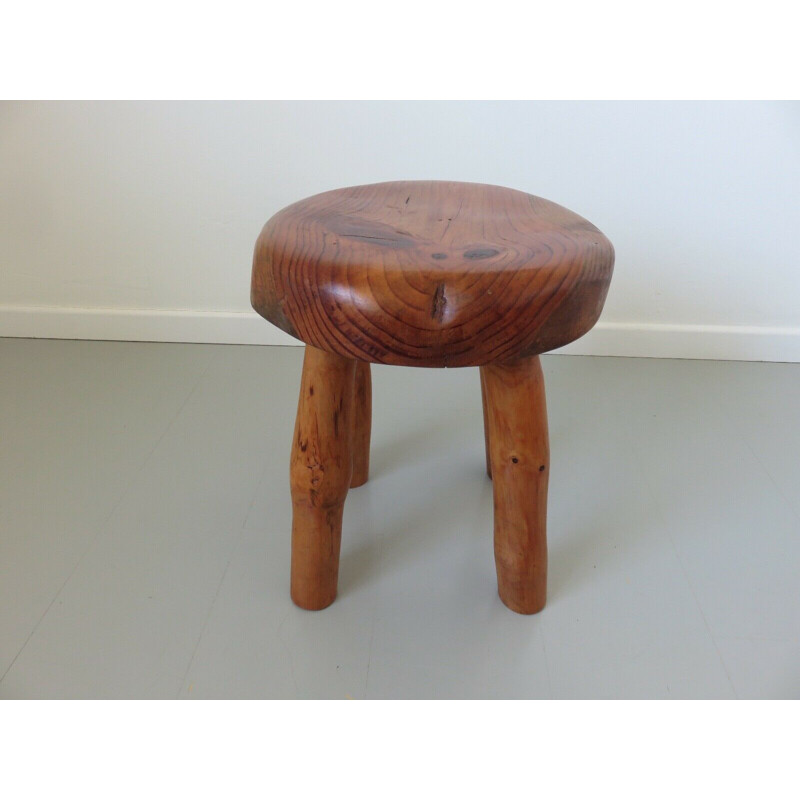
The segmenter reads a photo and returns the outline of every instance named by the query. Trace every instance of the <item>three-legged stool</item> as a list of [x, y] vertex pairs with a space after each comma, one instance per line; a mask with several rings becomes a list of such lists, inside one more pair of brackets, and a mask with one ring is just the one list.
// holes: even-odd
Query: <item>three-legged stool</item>
[[538, 355], [573, 341], [590, 330], [600, 316], [611, 278], [615, 253], [609, 240], [588, 221], [556, 204], [522, 192], [494, 186], [451, 182], [395, 182], [346, 188], [317, 195], [285, 208], [267, 222], [258, 240], [253, 264], [251, 302], [258, 314], [307, 344], [291, 458], [292, 532], [291, 597], [299, 607], [322, 610], [336, 597], [343, 508], [347, 490], [367, 482], [371, 418], [370, 363], [433, 367], [480, 366], [488, 474], [493, 479], [495, 556], [500, 598], [511, 610], [530, 615], [545, 606], [547, 565], [546, 522], [549, 452], [544, 383]]

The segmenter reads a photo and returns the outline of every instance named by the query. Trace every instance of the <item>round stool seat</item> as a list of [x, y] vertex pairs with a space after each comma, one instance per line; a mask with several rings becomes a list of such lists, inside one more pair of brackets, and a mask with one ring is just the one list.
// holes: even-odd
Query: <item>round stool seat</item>
[[608, 239], [587, 220], [554, 203], [516, 190], [482, 184], [412, 181], [357, 186], [323, 193], [290, 205], [268, 220], [255, 247], [251, 299], [255, 311], [289, 334], [321, 350], [362, 361], [398, 365], [440, 367], [473, 366], [512, 361], [561, 347], [585, 334], [597, 321], [605, 300], [614, 264], [614, 250]]

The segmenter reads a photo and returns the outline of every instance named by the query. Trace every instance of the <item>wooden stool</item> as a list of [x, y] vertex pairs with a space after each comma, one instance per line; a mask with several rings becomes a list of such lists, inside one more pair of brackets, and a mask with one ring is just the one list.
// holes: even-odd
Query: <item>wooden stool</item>
[[320, 194], [286, 207], [267, 222], [256, 243], [250, 300], [258, 314], [307, 344], [289, 473], [293, 506], [291, 596], [298, 607], [322, 610], [336, 597], [343, 506], [348, 489], [366, 483], [368, 475], [371, 411], [370, 362], [403, 366], [480, 367], [488, 473], [494, 484], [494, 548], [500, 598], [511, 610], [529, 615], [543, 609], [546, 597], [546, 510], [549, 452], [544, 383], [538, 355], [573, 341], [590, 330], [600, 316], [611, 278], [615, 253], [609, 240], [588, 221], [560, 206], [523, 192], [487, 185], [447, 182], [395, 182], [347, 188]]

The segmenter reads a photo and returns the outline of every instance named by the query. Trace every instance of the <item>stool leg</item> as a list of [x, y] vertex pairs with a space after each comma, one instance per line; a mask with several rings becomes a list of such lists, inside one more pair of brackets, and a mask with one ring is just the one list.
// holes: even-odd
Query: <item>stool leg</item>
[[354, 400], [355, 361], [306, 346], [299, 402], [290, 465], [290, 479], [293, 508], [291, 573], [291, 595], [295, 604], [305, 609], [316, 610], [327, 607], [335, 599], [337, 587], [343, 506], [351, 481], [353, 465], [352, 446], [352, 416]]
[[355, 395], [353, 445], [353, 472], [351, 488], [362, 486], [368, 481], [369, 467], [372, 409], [371, 384], [371, 371], [369, 363], [359, 361], [356, 366], [355, 377]]
[[547, 568], [546, 511], [549, 465], [549, 447], [544, 382], [539, 357], [534, 357], [508, 365], [490, 365], [484, 368], [494, 499], [494, 544], [499, 594], [506, 606], [519, 613], [530, 614], [540, 611], [545, 606]]
[[490, 438], [489, 425], [487, 413], [487, 400], [485, 380], [484, 367], [479, 367], [480, 377], [483, 414], [483, 422], [485, 442], [485, 449], [486, 471], [487, 475], [491, 480], [492, 476], [490, 450]]

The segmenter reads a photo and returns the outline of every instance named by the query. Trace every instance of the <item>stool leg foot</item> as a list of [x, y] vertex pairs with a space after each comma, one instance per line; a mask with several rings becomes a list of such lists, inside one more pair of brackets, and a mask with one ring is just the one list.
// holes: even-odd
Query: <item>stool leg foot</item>
[[353, 472], [351, 488], [360, 487], [368, 481], [369, 467], [372, 408], [371, 385], [371, 371], [369, 363], [359, 361], [356, 366], [355, 377], [355, 390], [353, 431]]
[[294, 603], [304, 609], [315, 610], [327, 607], [336, 598], [343, 508], [353, 469], [352, 451], [354, 390], [356, 361], [306, 346], [299, 402], [290, 463], [290, 479], [293, 510], [291, 574], [291, 596]]
[[486, 471], [488, 477], [492, 479], [492, 473], [490, 451], [490, 437], [487, 407], [487, 400], [484, 367], [479, 367], [480, 377], [483, 414], [483, 422], [485, 442], [485, 449]]
[[549, 465], [549, 447], [544, 382], [539, 357], [533, 357], [511, 364], [486, 366], [482, 371], [484, 375], [494, 496], [494, 544], [499, 594], [506, 606], [518, 613], [531, 614], [541, 611], [546, 601], [547, 555], [546, 532], [546, 511]]

